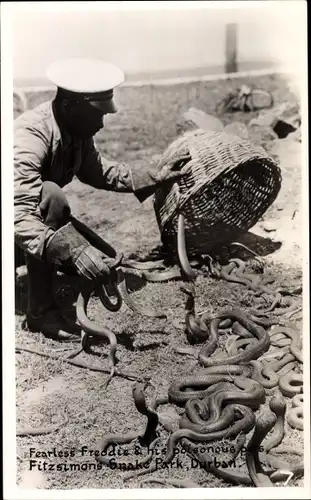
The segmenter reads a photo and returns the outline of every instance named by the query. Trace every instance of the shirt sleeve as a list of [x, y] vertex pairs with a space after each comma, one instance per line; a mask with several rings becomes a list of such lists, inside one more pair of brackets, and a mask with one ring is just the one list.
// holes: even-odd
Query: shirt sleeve
[[42, 167], [48, 153], [48, 141], [43, 132], [28, 126], [15, 127], [14, 136], [14, 207], [15, 211], [14, 224], [15, 240], [19, 247], [41, 260], [43, 257], [45, 241], [54, 231], [45, 225], [41, 216], [39, 206], [42, 187]]
[[154, 193], [156, 188], [156, 183], [151, 177], [149, 172], [131, 168], [127, 164], [110, 161], [101, 156], [96, 147], [93, 139], [87, 141], [84, 147], [84, 151], [81, 168], [77, 174], [78, 179], [82, 182], [98, 189], [120, 192], [134, 193], [138, 200], [142, 202]]

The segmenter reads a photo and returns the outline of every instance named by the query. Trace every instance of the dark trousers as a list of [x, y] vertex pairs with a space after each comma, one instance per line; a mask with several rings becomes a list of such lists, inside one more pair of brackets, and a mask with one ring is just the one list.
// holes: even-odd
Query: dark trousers
[[[15, 267], [24, 263], [26, 263], [28, 274], [28, 314], [35, 316], [40, 314], [54, 304], [52, 289], [52, 280], [53, 266], [47, 264], [39, 260], [15, 245]], [[70, 207], [67, 199], [61, 188], [51, 181], [45, 181], [42, 188], [39, 208], [44, 222], [47, 226], [57, 230], [69, 221], [70, 213]]]

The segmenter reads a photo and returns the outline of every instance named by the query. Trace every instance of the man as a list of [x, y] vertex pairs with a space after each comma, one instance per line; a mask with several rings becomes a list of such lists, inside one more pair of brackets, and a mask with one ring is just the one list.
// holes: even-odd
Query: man
[[113, 98], [113, 90], [124, 81], [123, 71], [113, 65], [98, 60], [70, 59], [54, 63], [48, 70], [48, 77], [58, 87], [55, 99], [23, 114], [15, 120], [14, 147], [15, 199], [15, 244], [24, 251], [28, 274], [28, 301], [27, 324], [30, 331], [40, 331], [47, 336], [60, 340], [71, 340], [73, 334], [80, 334], [76, 326], [69, 323], [53, 300], [52, 291], [52, 272], [56, 265], [73, 266], [79, 275], [90, 281], [99, 280], [109, 282], [111, 260], [92, 245], [70, 222], [70, 206], [61, 188], [77, 176], [80, 181], [96, 188], [121, 192], [131, 192], [142, 202], [160, 187], [174, 182], [187, 172], [184, 168], [180, 169], [181, 163], [190, 157], [183, 157], [155, 172], [136, 171], [126, 165], [108, 161], [99, 155], [92, 138], [104, 125], [105, 114], [117, 112]]

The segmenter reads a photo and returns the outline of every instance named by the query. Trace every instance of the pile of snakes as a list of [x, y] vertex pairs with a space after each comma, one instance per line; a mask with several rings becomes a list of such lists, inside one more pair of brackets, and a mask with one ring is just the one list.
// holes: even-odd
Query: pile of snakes
[[[303, 430], [303, 397], [302, 354], [299, 347], [300, 335], [293, 324], [286, 324], [290, 318], [302, 309], [297, 303], [302, 289], [289, 290], [281, 287], [275, 291], [268, 285], [273, 281], [268, 274], [246, 274], [243, 260], [233, 259], [225, 266], [209, 265], [210, 274], [217, 278], [244, 285], [253, 296], [253, 301], [259, 303], [250, 310], [228, 308], [212, 316], [195, 314], [195, 274], [189, 263], [186, 252], [183, 218], [180, 214], [178, 240], [178, 251], [180, 264], [185, 282], [180, 289], [187, 295], [185, 329], [189, 342], [202, 344], [196, 356], [201, 369], [199, 374], [187, 376], [171, 384], [166, 395], [147, 404], [143, 384], [135, 384], [133, 391], [134, 402], [138, 411], [148, 418], [147, 427], [138, 433], [106, 435], [98, 444], [99, 455], [98, 460], [109, 467], [109, 457], [105, 454], [110, 446], [128, 444], [138, 439], [141, 446], [148, 445], [148, 455], [136, 466], [137, 470], [126, 475], [124, 481], [145, 474], [155, 472], [158, 467], [152, 463], [153, 450], [159, 439], [158, 425], [162, 425], [170, 434], [162, 463], [168, 466], [174, 460], [178, 444], [206, 470], [229, 483], [261, 487], [287, 484], [291, 478], [304, 476], [303, 451], [280, 446], [285, 434], [285, 420], [292, 429]], [[233, 469], [215, 467], [211, 454], [198, 452], [198, 443], [208, 443], [226, 440], [236, 443], [230, 460], [235, 460], [243, 448], [248, 473]], [[159, 421], [158, 407], [165, 403], [175, 404], [185, 410], [179, 421], [179, 431]], [[151, 476], [147, 481], [179, 487], [200, 487], [191, 480], [169, 480]], [[227, 356], [215, 356], [220, 333], [231, 331], [226, 347]], [[299, 461], [292, 464], [276, 456], [275, 453], [286, 453], [299, 455]], [[262, 300], [270, 303], [269, 307], [261, 308]], [[167, 280], [174, 275], [169, 272], [163, 273]], [[181, 353], [193, 353], [185, 348], [180, 348]], [[252, 430], [252, 434], [246, 445], [247, 436]]]
[[[110, 359], [111, 368], [108, 383], [114, 375], [119, 375], [136, 381], [133, 390], [134, 402], [139, 413], [147, 417], [147, 428], [126, 435], [116, 434], [104, 436], [98, 444], [98, 461], [109, 466], [109, 456], [106, 452], [110, 446], [129, 444], [138, 439], [141, 447], [148, 446], [147, 455], [124, 480], [156, 471], [157, 467], [152, 463], [153, 451], [159, 440], [159, 427], [163, 426], [170, 434], [162, 462], [168, 466], [175, 457], [177, 447], [181, 446], [189, 456], [195, 458], [205, 470], [229, 483], [261, 487], [287, 484], [291, 478], [304, 476], [303, 451], [280, 447], [285, 434], [285, 420], [292, 429], [303, 430], [303, 398], [302, 353], [300, 349], [300, 336], [294, 324], [289, 323], [289, 319], [300, 311], [299, 298], [301, 287], [294, 290], [282, 288], [274, 290], [269, 286], [273, 280], [268, 274], [248, 274], [245, 270], [245, 263], [239, 259], [231, 259], [225, 267], [208, 260], [209, 276], [243, 285], [252, 296], [253, 307], [246, 310], [239, 308], [228, 308], [211, 315], [205, 313], [198, 315], [195, 311], [195, 273], [189, 262], [186, 251], [183, 215], [179, 215], [178, 240], [178, 253], [181, 271], [163, 271], [162, 279], [183, 278], [182, 290], [186, 296], [185, 313], [185, 329], [188, 340], [193, 344], [202, 344], [198, 351], [184, 349], [184, 353], [194, 353], [201, 368], [198, 374], [187, 376], [172, 383], [163, 397], [147, 403], [144, 388], [143, 377], [118, 372], [115, 367], [115, 358], [117, 343], [114, 333], [102, 326], [97, 325], [87, 317], [87, 307], [91, 291], [80, 293], [77, 304], [77, 316], [83, 330], [82, 347], [67, 359], [73, 364], [74, 358], [86, 345], [91, 335], [107, 338], [110, 344]], [[112, 302], [103, 285], [97, 292], [103, 305], [111, 311], [119, 310], [123, 301], [134, 311], [154, 318], [165, 317], [164, 313], [148, 309], [142, 309], [135, 305], [127, 292], [125, 276], [120, 266], [135, 267], [135, 262], [122, 262], [122, 258], [115, 257], [114, 293], [116, 300]], [[235, 444], [230, 460], [235, 460], [244, 448], [247, 472], [215, 466], [211, 454], [197, 452], [198, 443], [221, 442], [226, 439]], [[158, 406], [169, 403], [185, 409], [176, 430], [159, 420]], [[149, 481], [180, 487], [200, 487], [191, 480], [166, 480], [150, 476]], [[230, 333], [226, 346], [227, 356], [215, 354], [221, 333]], [[299, 455], [299, 461], [292, 464], [276, 456], [276, 452]], [[150, 281], [161, 281], [160, 274], [150, 272]], [[146, 263], [146, 270], [152, 268], [151, 263]], [[269, 307], [261, 307], [264, 300]], [[136, 268], [144, 268], [141, 262]], [[92, 368], [84, 363], [83, 368]]]

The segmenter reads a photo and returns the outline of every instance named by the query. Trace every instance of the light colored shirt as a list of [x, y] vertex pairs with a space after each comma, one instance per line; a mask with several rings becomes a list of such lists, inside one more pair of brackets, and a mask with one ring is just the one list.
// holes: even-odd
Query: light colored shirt
[[55, 118], [52, 102], [46, 102], [34, 109], [26, 112], [18, 117], [14, 122], [14, 195], [15, 217], [15, 240], [18, 246], [39, 259], [43, 259], [45, 241], [54, 231], [44, 224], [39, 207], [43, 181], [51, 181], [62, 187], [69, 183], [75, 175], [81, 181], [96, 188], [122, 192], [133, 192], [141, 202], [154, 191], [154, 183], [148, 173], [139, 171], [135, 172], [126, 165], [104, 159], [97, 150], [93, 138], [85, 140], [72, 136], [60, 128]]

